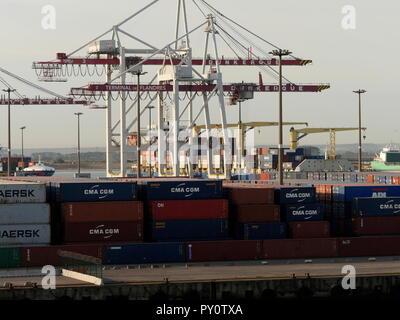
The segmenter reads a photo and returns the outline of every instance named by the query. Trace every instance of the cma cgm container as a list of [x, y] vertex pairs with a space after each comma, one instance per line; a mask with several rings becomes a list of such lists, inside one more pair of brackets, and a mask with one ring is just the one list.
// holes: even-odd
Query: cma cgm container
[[61, 213], [64, 221], [70, 223], [75, 223], [101, 221], [105, 222], [108, 221], [143, 221], [143, 203], [138, 201], [126, 201], [122, 202], [77, 202], [61, 203]]
[[357, 198], [353, 199], [352, 211], [353, 216], [389, 216], [400, 215], [400, 197], [391, 197], [387, 198]]
[[1, 180], [0, 185], [0, 203], [42, 203], [46, 202], [46, 188], [45, 184], [34, 183], [24, 182], [18, 182]]
[[184, 243], [143, 243], [141, 244], [109, 245], [104, 247], [104, 254], [103, 263], [108, 265], [135, 264], [164, 263], [184, 262], [185, 260]]
[[355, 186], [332, 186], [333, 200], [338, 201], [351, 202], [355, 198], [366, 198], [370, 197], [375, 198], [398, 197], [400, 196], [400, 186], [392, 185], [372, 185], [368, 186], [360, 185]]
[[228, 219], [228, 201], [224, 199], [216, 199], [214, 200], [177, 200], [155, 201], [151, 201], [149, 204], [150, 215], [152, 220], [180, 220], [203, 219]]
[[29, 225], [27, 224], [25, 225], [0, 225], [0, 245], [13, 245], [36, 244], [50, 244], [51, 239], [50, 236], [50, 224], [33, 224]]
[[110, 242], [133, 241], [139, 241], [143, 239], [143, 222], [130, 222], [126, 221], [114, 222], [107, 221], [103, 222], [97, 222], [73, 223], [64, 223], [64, 243], [83, 242]]
[[248, 260], [255, 260], [260, 258], [262, 249], [261, 241], [255, 240], [230, 240], [226, 241], [214, 241], [192, 242], [186, 244], [186, 261], [189, 262], [214, 261], [225, 261]]
[[50, 208], [49, 204], [43, 203], [34, 203], [30, 204], [24, 203], [19, 203], [15, 204], [0, 204], [0, 225], [4, 225], [29, 224], [50, 224]]
[[241, 239], [249, 240], [268, 239], [282, 239], [287, 237], [287, 226], [285, 223], [275, 222], [269, 222], [265, 223], [245, 223], [237, 225], [237, 237]]
[[287, 221], [318, 221], [323, 220], [324, 216], [322, 206], [319, 204], [310, 204], [304, 203], [306, 204], [296, 204], [288, 205], [284, 206], [285, 210], [285, 216]]
[[292, 188], [285, 187], [281, 188], [277, 188], [275, 192], [275, 197], [276, 203], [285, 204], [311, 203], [316, 202], [316, 192], [314, 187], [296, 187]]
[[153, 221], [152, 226], [152, 240], [174, 240], [181, 239], [194, 240], [196, 239], [201, 240], [227, 238], [228, 236], [228, 220], [224, 219], [208, 219], [204, 220], [175, 220]]
[[177, 180], [173, 181], [170, 180], [166, 181], [148, 181], [144, 184], [140, 186], [144, 197], [147, 201], [156, 200], [190, 200], [213, 199], [219, 199], [223, 198], [222, 189], [222, 181], [218, 180]]
[[137, 200], [137, 186], [136, 182], [104, 182], [94, 181], [92, 182], [69, 182], [51, 183], [51, 197], [53, 201], [64, 202], [93, 202], [102, 201], [100, 202], [109, 201], [130, 201]]

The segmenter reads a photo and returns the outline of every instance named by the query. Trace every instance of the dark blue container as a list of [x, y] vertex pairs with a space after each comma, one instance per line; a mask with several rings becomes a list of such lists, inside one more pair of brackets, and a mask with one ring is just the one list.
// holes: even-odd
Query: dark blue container
[[368, 217], [389, 216], [400, 215], [400, 197], [391, 197], [387, 198], [353, 198], [352, 215], [355, 216], [364, 216]]
[[213, 238], [211, 239], [224, 238], [229, 238], [228, 229], [228, 220], [224, 219], [205, 219], [203, 220], [176, 220], [154, 221], [152, 223], [152, 240], [157, 241], [162, 240], [189, 239], [191, 240]]
[[105, 246], [104, 250], [103, 261], [104, 264], [118, 265], [121, 264], [139, 264], [177, 262], [185, 262], [184, 243], [138, 243], [136, 244], [110, 245]]
[[132, 201], [137, 200], [137, 186], [136, 182], [106, 182], [94, 181], [92, 182], [69, 182], [51, 183], [51, 197], [52, 201], [65, 202], [86, 202], [109, 201]]
[[316, 192], [314, 187], [295, 187], [291, 188], [280, 188], [276, 189], [275, 193], [275, 197], [276, 203], [284, 204], [301, 203], [312, 203], [316, 202]]
[[276, 222], [270, 222], [266, 223], [239, 223], [237, 226], [237, 238], [247, 240], [272, 239], [282, 239], [287, 238], [287, 227], [286, 223]]
[[144, 199], [149, 200], [189, 200], [212, 199], [220, 199], [223, 197], [222, 186], [222, 180], [187, 180], [165, 181], [159, 180], [161, 181], [152, 181], [140, 186]]
[[310, 204], [304, 203], [306, 204], [293, 204], [284, 206], [286, 215], [286, 221], [290, 222], [295, 221], [320, 221], [324, 219], [324, 213], [321, 205], [317, 203], [315, 204]]
[[367, 186], [360, 185], [358, 186], [332, 186], [333, 194], [333, 200], [336, 201], [352, 202], [353, 198], [367, 198], [371, 197], [375, 198], [400, 197], [400, 186], [392, 185], [385, 185], [379, 186], [381, 185]]

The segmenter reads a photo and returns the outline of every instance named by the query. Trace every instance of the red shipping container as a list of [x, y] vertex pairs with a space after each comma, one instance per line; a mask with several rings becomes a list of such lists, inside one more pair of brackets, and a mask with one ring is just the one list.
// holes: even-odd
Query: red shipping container
[[38, 247], [22, 247], [20, 253], [21, 251], [21, 267], [42, 267], [46, 265], [61, 266], [62, 262], [61, 258], [58, 254], [58, 250], [68, 251], [102, 259], [103, 251], [103, 244], [97, 244], [95, 245], [91, 244], [86, 244], [82, 245], [71, 245], [56, 246]]
[[400, 217], [396, 216], [392, 217], [362, 217], [352, 218], [352, 231], [354, 235], [389, 235], [400, 234]]
[[61, 210], [62, 216], [65, 222], [70, 223], [95, 222], [96, 221], [131, 221], [129, 222], [143, 221], [143, 202], [137, 201], [126, 201], [122, 202], [77, 202], [61, 203]]
[[243, 186], [237, 187], [238, 186], [228, 187], [224, 186], [228, 194], [229, 198], [232, 203], [237, 205], [244, 204], [274, 204], [274, 189], [266, 187], [262, 185]]
[[230, 240], [228, 241], [216, 241], [194, 242], [186, 243], [186, 257], [188, 262], [213, 261], [225, 261], [248, 260], [260, 259], [262, 252], [262, 242], [258, 240]]
[[236, 207], [236, 220], [243, 223], [250, 222], [276, 222], [280, 221], [280, 205], [260, 204], [256, 204], [254, 205], [240, 205]]
[[308, 221], [304, 222], [289, 222], [289, 228], [293, 239], [310, 238], [325, 238], [330, 236], [330, 223], [327, 221]]
[[64, 223], [64, 242], [105, 242], [128, 241], [134, 241], [143, 240], [143, 222], [130, 222], [122, 221], [120, 222], [98, 222], [76, 223]]
[[260, 180], [269, 180], [270, 177], [268, 173], [261, 173], [260, 176]]
[[393, 256], [400, 255], [400, 236], [374, 236], [372, 237], [342, 238], [338, 238], [338, 255], [341, 257], [372, 256]]
[[228, 201], [223, 199], [218, 199], [216, 200], [179, 200], [157, 201], [150, 201], [149, 204], [151, 218], [154, 220], [181, 220], [204, 219], [228, 219]]
[[338, 257], [338, 242], [336, 238], [315, 238], [313, 239], [302, 239], [300, 245], [299, 254], [304, 258], [321, 258]]
[[301, 240], [295, 239], [276, 239], [272, 240], [262, 240], [262, 258], [267, 259], [290, 259], [301, 258], [300, 252], [301, 244]]

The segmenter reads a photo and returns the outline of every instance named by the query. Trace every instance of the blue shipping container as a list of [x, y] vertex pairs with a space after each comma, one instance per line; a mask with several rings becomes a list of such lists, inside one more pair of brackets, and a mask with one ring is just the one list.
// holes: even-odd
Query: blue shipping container
[[292, 221], [320, 221], [324, 219], [324, 213], [320, 204], [295, 204], [291, 205], [285, 205], [286, 220], [291, 222]]
[[153, 221], [152, 224], [152, 239], [155, 241], [161, 240], [188, 239], [192, 240], [199, 239], [204, 239], [211, 238], [215, 239], [220, 238], [226, 238], [229, 236], [228, 231], [228, 220], [224, 219], [205, 219], [203, 220], [175, 220]]
[[277, 188], [275, 192], [276, 203], [284, 204], [299, 203], [311, 203], [316, 202], [316, 192], [314, 187], [296, 187], [292, 188]]
[[333, 186], [332, 191], [333, 189], [333, 200], [336, 201], [352, 202], [353, 198], [377, 198], [396, 197], [400, 197], [400, 186], [393, 185], [371, 186], [373, 185], [365, 186], [360, 185], [358, 186]]
[[237, 226], [237, 237], [241, 239], [248, 240], [271, 239], [282, 239], [287, 238], [287, 227], [286, 223], [274, 222], [270, 222], [266, 223], [239, 223]]
[[143, 192], [143, 195], [146, 200], [181, 200], [220, 199], [223, 197], [222, 186], [222, 180], [178, 180], [174, 181], [168, 180], [170, 181], [152, 181], [140, 186]]
[[116, 265], [123, 264], [141, 264], [156, 263], [179, 262], [185, 262], [184, 247], [184, 243], [138, 243], [136, 244], [112, 245], [105, 246], [104, 250], [103, 263], [106, 264]]
[[132, 201], [137, 200], [137, 186], [136, 182], [106, 182], [94, 181], [92, 182], [75, 182], [55, 183], [51, 183], [51, 200], [61, 202], [85, 202], [108, 201]]
[[383, 216], [389, 216], [400, 215], [400, 197], [391, 197], [387, 198], [353, 198], [352, 215], [355, 216], [368, 216], [372, 217]]

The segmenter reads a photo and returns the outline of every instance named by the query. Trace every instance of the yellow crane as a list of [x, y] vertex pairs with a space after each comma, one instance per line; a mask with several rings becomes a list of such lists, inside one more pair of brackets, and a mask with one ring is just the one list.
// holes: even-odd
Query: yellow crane
[[[328, 151], [329, 159], [336, 159], [336, 132], [341, 131], [350, 131], [359, 130], [359, 128], [352, 127], [346, 128], [310, 128], [294, 129], [293, 126], [290, 130], [290, 149], [293, 150], [297, 149], [298, 145], [298, 140], [303, 138], [309, 134], [329, 132], [330, 138], [329, 149]], [[360, 128], [365, 131], [367, 128]]]

